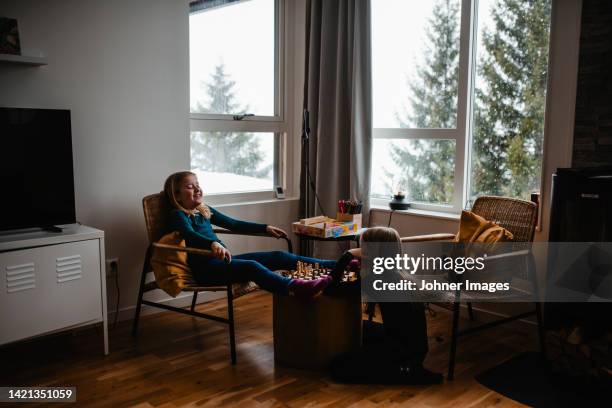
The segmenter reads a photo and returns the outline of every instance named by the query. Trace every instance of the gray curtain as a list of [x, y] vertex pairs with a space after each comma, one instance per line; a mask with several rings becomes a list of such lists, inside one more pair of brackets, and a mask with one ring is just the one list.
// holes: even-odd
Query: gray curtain
[[[369, 209], [370, 176], [372, 141], [372, 106], [370, 0], [309, 0], [307, 6], [306, 60], [304, 108], [310, 112], [310, 173], [326, 216], [335, 217], [338, 199], [358, 199], [364, 202], [363, 214], [366, 222]], [[310, 189], [307, 203], [304, 199], [306, 186], [305, 179], [305, 167], [303, 161], [301, 185], [302, 211], [308, 208], [310, 216], [321, 214], [321, 209], [315, 203], [315, 196]]]

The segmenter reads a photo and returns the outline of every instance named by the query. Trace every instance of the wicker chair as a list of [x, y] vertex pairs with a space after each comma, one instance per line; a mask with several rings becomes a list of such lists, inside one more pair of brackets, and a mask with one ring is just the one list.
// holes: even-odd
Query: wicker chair
[[[212, 251], [195, 248], [160, 244], [156, 242], [169, 231], [167, 220], [169, 212], [163, 192], [144, 197], [142, 201], [149, 243], [144, 259], [135, 314], [132, 331], [133, 336], [137, 336], [140, 313], [143, 304], [150, 306], [224, 323], [229, 325], [230, 348], [232, 365], [236, 363], [235, 333], [234, 328], [233, 300], [257, 289], [256, 285], [252, 282], [231, 284], [220, 286], [201, 286], [195, 283], [187, 285], [183, 290], [193, 293], [190, 309], [185, 309], [143, 299], [145, 293], [159, 288], [156, 281], [146, 282], [147, 274], [152, 273], [150, 261], [154, 247], [175, 251], [182, 251], [195, 255], [212, 257]], [[195, 311], [197, 297], [200, 292], [217, 292], [226, 290], [228, 307], [228, 317], [225, 318]], [[265, 233], [238, 233], [223, 229], [214, 229], [214, 233], [268, 237], [272, 237]], [[282, 238], [287, 242], [288, 251], [292, 253], [292, 242], [287, 238]]]
[[[515, 259], [517, 267], [520, 267], [520, 275], [533, 284], [533, 292], [537, 293], [538, 289], [535, 271], [535, 264], [531, 250], [537, 219], [537, 207], [533, 202], [510, 198], [490, 196], [481, 196], [475, 201], [471, 211], [488, 220], [493, 221], [508, 230], [514, 235], [512, 252], [505, 254], [489, 257], [488, 261], [495, 257], [510, 259]], [[530, 316], [535, 313], [537, 320], [539, 339], [541, 349], [544, 353], [544, 344], [541, 307], [540, 302], [535, 302], [535, 310], [508, 317], [460, 331], [459, 327], [460, 305], [462, 300], [467, 303], [469, 319], [475, 320], [471, 302], [479, 301], [478, 294], [473, 293], [467, 294], [460, 291], [449, 291], [436, 294], [436, 297], [441, 297], [444, 302], [452, 303], [453, 318], [447, 380], [453, 380], [458, 337], [473, 333]], [[451, 240], [455, 238], [455, 234], [434, 234], [421, 236], [403, 237], [401, 242], [410, 242], [415, 243], [429, 241]], [[506, 296], [508, 301], [523, 299], [533, 299], [533, 293], [527, 294], [519, 290], [511, 291]]]

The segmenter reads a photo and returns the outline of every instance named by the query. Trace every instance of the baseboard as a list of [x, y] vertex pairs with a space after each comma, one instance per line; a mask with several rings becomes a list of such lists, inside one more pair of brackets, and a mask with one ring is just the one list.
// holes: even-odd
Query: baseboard
[[[192, 297], [193, 297], [191, 292], [184, 292], [175, 298], [167, 297], [163, 299], [155, 300], [156, 302], [176, 307], [186, 307], [191, 305]], [[204, 292], [199, 294], [197, 304], [201, 304], [226, 297], [226, 292]], [[118, 321], [131, 320], [134, 316], [136, 305], [131, 306], [119, 309]], [[146, 305], [143, 305], [141, 311], [141, 316], [149, 315], [168, 311], [166, 310]], [[108, 320], [109, 324], [114, 321], [116, 311], [108, 311]]]
[[[479, 307], [473, 307], [473, 311], [475, 312], [482, 313], [499, 318], [507, 318], [512, 316], [510, 315], [481, 308]], [[518, 319], [511, 323], [517, 322], [533, 326], [537, 326], [537, 322], [525, 319]], [[467, 313], [467, 308], [468, 308], [467, 304], [462, 303], [460, 306], [466, 310], [465, 313]]]

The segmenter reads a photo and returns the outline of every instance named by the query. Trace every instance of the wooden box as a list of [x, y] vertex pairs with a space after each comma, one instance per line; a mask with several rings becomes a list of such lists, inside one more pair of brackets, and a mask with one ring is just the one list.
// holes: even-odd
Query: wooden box
[[[355, 214], [348, 217], [341, 217], [345, 220], [339, 220], [321, 216], [301, 220], [292, 224], [292, 232], [299, 234], [322, 238], [330, 238], [348, 235], [352, 235], [357, 233], [361, 227], [361, 214]], [[338, 213], [338, 215], [349, 216], [349, 214], [342, 214]]]
[[361, 296], [360, 291], [340, 296], [331, 296], [323, 295], [309, 302], [305, 302], [295, 297], [275, 294], [273, 299], [274, 354], [276, 363], [290, 367], [304, 369], [326, 369], [334, 357], [342, 353], [359, 350], [362, 342], [362, 329]]

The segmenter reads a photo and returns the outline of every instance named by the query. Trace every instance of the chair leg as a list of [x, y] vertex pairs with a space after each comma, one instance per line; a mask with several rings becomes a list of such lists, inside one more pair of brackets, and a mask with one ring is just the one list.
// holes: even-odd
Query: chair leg
[[373, 317], [375, 316], [376, 312], [376, 303], [372, 302], [368, 302], [366, 307], [366, 311], [368, 316], [368, 321], [371, 322], [373, 321]]
[[234, 322], [233, 303], [233, 296], [232, 285], [230, 284], [227, 288], [228, 315], [229, 325], [230, 348], [231, 358], [232, 365], [235, 365], [237, 360], [236, 355], [235, 332]]
[[472, 303], [470, 302], [467, 303], [468, 310], [468, 314], [470, 321], [475, 321], [475, 318], [473, 310]]
[[190, 310], [193, 312], [195, 310], [196, 300], [197, 302], [198, 291], [194, 291], [194, 292], [193, 296]]
[[137, 336], [138, 331], [139, 319], [142, 306], [142, 299], [143, 295], [142, 290], [142, 286], [141, 288], [138, 297], [135, 313], [134, 320], [133, 318], [132, 336]]
[[454, 372], [456, 355], [457, 343], [458, 339], [460, 308], [460, 302], [456, 300], [453, 305], [453, 323], [451, 339], [451, 343], [448, 369], [447, 380], [451, 381], [454, 377]]
[[133, 324], [132, 331], [132, 336], [136, 336], [138, 331], [139, 318], [140, 316], [142, 306], [142, 302], [144, 294], [144, 287], [147, 273], [149, 269], [149, 261], [151, 253], [151, 246], [149, 246], [147, 250], [145, 255], [145, 259], [143, 264], [143, 268], [140, 282], [139, 291]]
[[545, 334], [544, 331], [542, 313], [541, 303], [539, 302], [535, 302], [536, 316], [537, 320], [538, 332], [539, 339], [541, 352], [544, 357], [546, 356]]
[[[535, 304], [535, 312], [537, 321], [539, 341], [540, 343], [540, 349], [543, 356], [546, 357], [545, 335], [544, 331], [542, 311], [541, 302], [537, 301], [533, 303]], [[538, 300], [539, 296], [540, 296], [538, 280], [536, 273], [536, 268], [534, 256], [531, 252], [526, 259], [527, 265], [527, 271], [533, 282], [534, 288], [534, 292], [536, 300]]]

